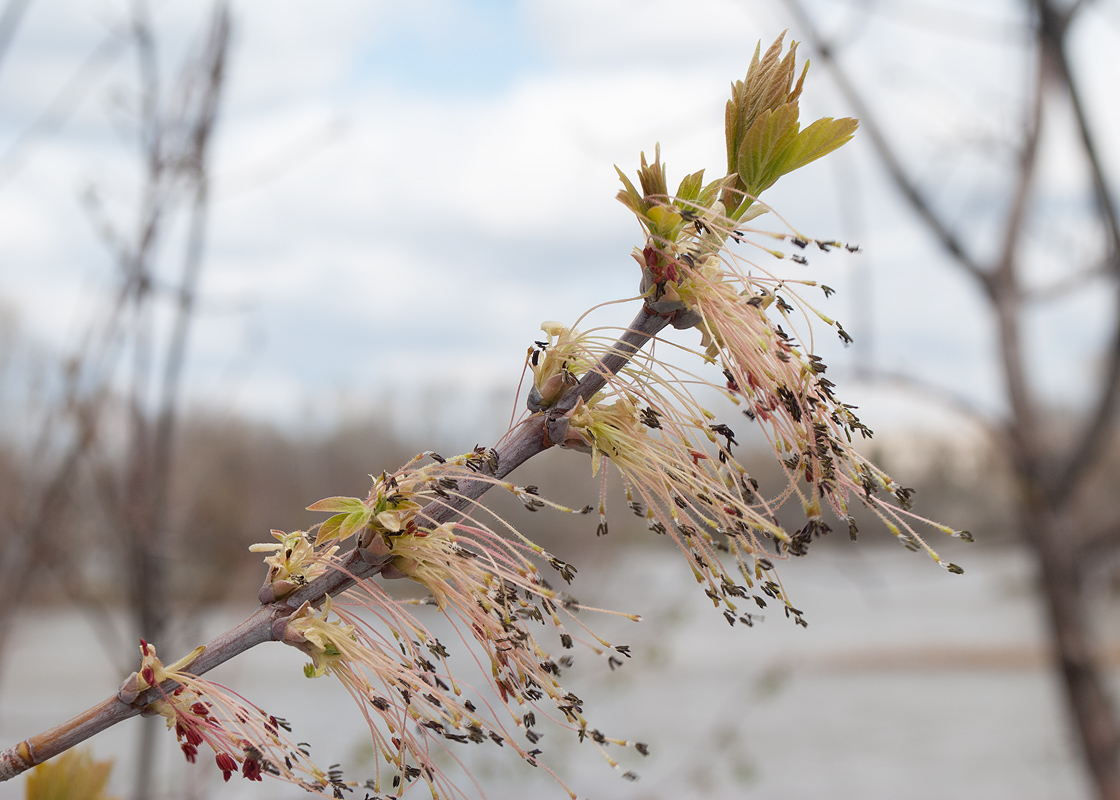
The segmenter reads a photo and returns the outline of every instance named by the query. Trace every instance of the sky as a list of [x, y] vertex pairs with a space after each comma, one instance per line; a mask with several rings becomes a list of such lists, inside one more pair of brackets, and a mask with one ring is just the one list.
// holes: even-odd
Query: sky
[[[452, 0], [233, 3], [234, 45], [212, 164], [213, 195], [199, 308], [188, 353], [186, 402], [288, 425], [324, 425], [386, 405], [418, 426], [484, 427], [509, 414], [526, 353], [545, 319], [570, 323], [591, 306], [636, 295], [639, 275], [629, 252], [643, 240], [638, 225], [618, 201], [614, 164], [630, 174], [658, 142], [672, 182], [699, 168], [724, 173], [723, 110], [730, 82], [743, 76], [757, 41], [805, 37], [783, 3], [748, 0], [572, 0]], [[106, 217], [121, 234], [134, 229], [141, 167], [135, 136], [136, 63], [129, 49], [105, 43], [127, 20], [128, 4], [112, 1], [33, 0], [0, 63], [0, 305], [24, 338], [46, 353], [71, 352], [117, 279], [113, 258], [81, 198], [95, 191]], [[816, 343], [845, 395], [887, 424], [932, 425], [951, 420], [931, 398], [857, 382], [857, 367], [912, 374], [993, 413], [1002, 408], [991, 327], [976, 289], [951, 266], [889, 187], [868, 143], [858, 136], [840, 151], [784, 179], [764, 197], [797, 231], [860, 244], [861, 253], [815, 254], [800, 272], [838, 290], [822, 310], [842, 321], [858, 342], [846, 350], [825, 330]], [[923, 188], [981, 254], [988, 257], [1021, 122], [1027, 62], [1015, 3], [817, 0], [808, 5], [818, 25], [839, 43], [842, 58]], [[1079, 385], [1096, 372], [1107, 298], [1092, 285], [1036, 317], [1030, 329], [1042, 366], [1035, 376], [1054, 402], [1077, 407]], [[1050, 125], [1041, 182], [1048, 188], [1029, 262], [1040, 286], [1060, 278], [1066, 262], [1092, 261], [1079, 166], [1070, 159], [1072, 131]], [[1120, 127], [1120, 111], [1111, 100], [1120, 21], [1116, 3], [1097, 2], [1085, 10], [1074, 55], [1098, 131]], [[206, 3], [166, 0], [150, 4], [164, 80], [172, 84], [179, 64], [205, 28]], [[802, 119], [853, 114], [819, 58], [808, 73]], [[160, 269], [170, 278], [182, 264], [182, 231], [173, 230], [160, 247]], [[600, 324], [625, 325], [636, 308], [611, 306], [594, 317]], [[1109, 173], [1120, 183], [1120, 151], [1104, 149]], [[784, 232], [781, 220], [762, 218], [758, 226]]]
[[[322, 428], [389, 409], [402, 424], [463, 443], [491, 442], [509, 417], [526, 354], [545, 319], [571, 323], [591, 306], [636, 295], [640, 276], [629, 252], [643, 243], [640, 227], [616, 198], [616, 165], [630, 175], [659, 142], [672, 183], [700, 168], [724, 171], [723, 112], [731, 81], [743, 77], [757, 42], [807, 37], [778, 0], [306, 0], [233, 1], [234, 41], [212, 164], [213, 189], [198, 312], [189, 346], [184, 393], [188, 405], [298, 428]], [[4, 343], [15, 327], [27, 363], [50, 367], [76, 348], [119, 279], [112, 254], [82, 200], [94, 192], [110, 225], [127, 237], [135, 227], [141, 171], [135, 132], [136, 60], [111, 37], [127, 23], [130, 4], [120, 0], [32, 0], [0, 61], [0, 432], [15, 418]], [[862, 419], [877, 431], [975, 432], [941, 404], [941, 392], [994, 414], [1003, 406], [991, 321], [976, 290], [921, 228], [889, 185], [863, 131], [848, 146], [780, 181], [764, 198], [798, 232], [860, 245], [859, 254], [809, 252], [810, 265], [760, 264], [832, 285], [837, 294], [818, 305], [857, 338], [848, 349], [823, 327], [814, 341], [843, 400], [860, 405]], [[1022, 122], [1028, 68], [1019, 3], [1003, 0], [813, 0], [807, 4], [923, 190], [983, 259], [992, 256]], [[1087, 216], [1083, 166], [1074, 156], [1074, 133], [1055, 116], [1044, 130], [1043, 199], [1032, 216], [1027, 260], [1032, 284], [1052, 303], [1033, 312], [1029, 329], [1033, 378], [1053, 403], [1076, 409], [1097, 374], [1112, 286], [1097, 280], [1070, 294], [1054, 289], [1098, 255]], [[1115, 102], [1120, 2], [1088, 2], [1070, 51], [1114, 186], [1120, 180], [1120, 104]], [[162, 76], [169, 83], [204, 29], [208, 4], [193, 0], [150, 1]], [[820, 59], [803, 46], [799, 54], [813, 58], [802, 104], [803, 119], [854, 114]], [[158, 248], [161, 279], [171, 280], [184, 259], [181, 219]], [[896, 391], [859, 379], [860, 370], [910, 374], [940, 391]], [[625, 326], [637, 309], [634, 303], [598, 310], [595, 323]], [[786, 224], [770, 215], [757, 226], [783, 232]]]

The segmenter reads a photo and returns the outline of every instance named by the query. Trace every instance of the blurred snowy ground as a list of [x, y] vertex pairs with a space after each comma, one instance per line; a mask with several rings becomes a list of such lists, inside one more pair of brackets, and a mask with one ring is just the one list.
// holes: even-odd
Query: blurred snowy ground
[[[591, 747], [558, 727], [541, 723], [543, 758], [581, 797], [650, 800], [657, 798], [868, 798], [1020, 800], [1088, 796], [1071, 747], [1058, 693], [1043, 650], [1043, 624], [1031, 590], [1031, 566], [1018, 550], [966, 548], [950, 555], [968, 569], [964, 576], [951, 576], [917, 553], [862, 544], [822, 550], [779, 570], [790, 596], [805, 613], [810, 627], [801, 630], [772, 608], [756, 627], [731, 629], [694, 584], [685, 562], [662, 551], [639, 551], [598, 574], [586, 563], [571, 589], [582, 602], [643, 614], [642, 624], [584, 613], [580, 618], [613, 643], [630, 643], [634, 658], [612, 673], [603, 660], [580, 648], [564, 685], [584, 699], [588, 720], [609, 735], [649, 743], [650, 757], [613, 747], [621, 769], [613, 771]], [[0, 740], [7, 744], [57, 723], [112, 693], [122, 676], [110, 667], [85, 621], [73, 613], [25, 617], [0, 682]], [[366, 777], [370, 750], [360, 715], [341, 688], [326, 678], [310, 682], [301, 675], [302, 655], [279, 645], [263, 645], [212, 675], [293, 724], [295, 739], [311, 742], [320, 767], [342, 761], [349, 778]], [[492, 800], [567, 796], [543, 771], [530, 768], [505, 749], [451, 745]], [[308, 796], [274, 783], [222, 782], [208, 758], [188, 768], [167, 734], [160, 766], [167, 797], [266, 798]], [[140, 727], [131, 721], [91, 741], [98, 757], [117, 757], [116, 792], [128, 794], [129, 757]], [[192, 644], [247, 615], [246, 609], [211, 617]], [[0, 799], [21, 797], [22, 780], [0, 785]], [[429, 626], [445, 643], [457, 640], [434, 622]], [[468, 662], [451, 647], [453, 666], [461, 670]], [[640, 774], [637, 783], [621, 779], [627, 769]], [[408, 796], [427, 796], [419, 785]], [[1113, 619], [1117, 609], [1099, 605]]]

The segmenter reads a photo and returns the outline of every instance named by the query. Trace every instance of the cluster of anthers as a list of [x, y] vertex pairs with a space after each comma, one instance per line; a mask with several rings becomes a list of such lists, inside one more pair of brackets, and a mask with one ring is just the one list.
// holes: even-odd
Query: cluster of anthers
[[[826, 251], [841, 243], [749, 230], [744, 223], [769, 210], [756, 199], [773, 181], [845, 144], [856, 128], [856, 120], [826, 118], [800, 129], [797, 106], [805, 71], [794, 83], [795, 44], [785, 54], [780, 37], [763, 56], [757, 50], [745, 80], [735, 83], [727, 109], [728, 174], [705, 185], [702, 171], [689, 175], [670, 194], [659, 150], [650, 164], [643, 154], [638, 188], [624, 175], [619, 199], [640, 219], [646, 242], [633, 253], [641, 269], [642, 314], [678, 329], [699, 329], [700, 343], [689, 347], [655, 336], [647, 351], [619, 346], [623, 339], [550, 322], [528, 357], [533, 379], [528, 399], [530, 419], [546, 419], [549, 442], [588, 453], [597, 475], [605, 458], [622, 474], [630, 507], [653, 532], [673, 537], [708, 595], [731, 624], [752, 624], [751, 610], [776, 601], [799, 625], [806, 622], [778, 581], [773, 560], [804, 554], [811, 541], [829, 532], [828, 510], [856, 536], [852, 502], [863, 504], [910, 548], [923, 549], [954, 573], [913, 530], [919, 522], [964, 539], [970, 536], [918, 517], [909, 510], [911, 493], [853, 450], [853, 437], [870, 435], [850, 406], [837, 400], [820, 358], [799, 331], [815, 316], [848, 341], [847, 332], [800, 296], [815, 281], [779, 279], [731, 250], [750, 243], [778, 259], [787, 254], [755, 243], [766, 234], [798, 247], [790, 257], [801, 264], [810, 243]], [[582, 700], [560, 684], [571, 655], [553, 659], [538, 630], [552, 633], [566, 652], [579, 640], [616, 667], [629, 652], [594, 635], [573, 616], [581, 604], [551, 586], [535, 564], [546, 563], [570, 584], [576, 569], [547, 553], [477, 502], [479, 484], [513, 493], [527, 508], [589, 513], [548, 502], [535, 488], [500, 480], [496, 451], [480, 447], [452, 459], [425, 452], [393, 473], [381, 473], [366, 499], [333, 497], [309, 507], [332, 515], [312, 532], [273, 532], [277, 542], [252, 548], [270, 554], [261, 603], [276, 604], [331, 570], [346, 573], [357, 562], [338, 556], [340, 544], [354, 538], [354, 554], [380, 577], [413, 579], [428, 591], [425, 601], [396, 600], [373, 578], [358, 575], [345, 593], [294, 609], [276, 637], [308, 654], [307, 676], [336, 676], [363, 709], [378, 757], [367, 790], [395, 797], [423, 783], [435, 798], [462, 795], [438, 768], [435, 749], [487, 743], [505, 746], [539, 766], [538, 714], [590, 741], [618, 768], [605, 745], [631, 745], [645, 756], [647, 746], [606, 737], [585, 720]], [[171, 677], [181, 686], [152, 705], [175, 729], [190, 760], [206, 742], [227, 778], [238, 769], [248, 778], [270, 773], [321, 793], [349, 790], [337, 771], [322, 772], [280, 735], [281, 722], [183, 672], [187, 663], [165, 671], [146, 644], [136, 693]], [[713, 397], [761, 428], [779, 459], [787, 481], [769, 497], [735, 455], [736, 430], [711, 410]], [[420, 622], [411, 606], [432, 604], [455, 624], [459, 650], [477, 663], [485, 686], [472, 687], [450, 673], [451, 650]], [[778, 517], [788, 504], [799, 505], [805, 524], [787, 528]], [[602, 389], [579, 391], [585, 379], [599, 375]], [[602, 498], [598, 533], [608, 532]], [[680, 366], [693, 356], [697, 367]]]
[[[292, 743], [284, 734], [291, 729], [286, 721], [271, 715], [224, 686], [192, 675], [187, 670], [204, 648], [199, 648], [166, 668], [157, 656], [153, 645], [141, 639], [141, 668], [124, 682], [118, 694], [120, 701], [130, 705], [149, 689], [156, 689], [158, 696], [146, 705], [145, 714], [164, 716], [169, 730], [173, 730], [187, 761], [194, 764], [204, 744], [211, 753], [226, 782], [236, 773], [249, 780], [259, 781], [267, 774], [317, 793], [333, 792], [337, 796], [343, 785], [337, 771], [321, 771], [310, 759], [308, 745]], [[167, 691], [164, 685], [175, 685]]]
[[[471, 514], [455, 512], [455, 522], [441, 522], [432, 515], [466, 498], [459, 485], [480, 480], [513, 494], [531, 511], [547, 507], [566, 513], [588, 513], [592, 508], [572, 510], [544, 499], [535, 488], [492, 478], [497, 452], [481, 447], [449, 459], [432, 452], [421, 454], [396, 471], [377, 477], [366, 499], [332, 497], [309, 507], [332, 514], [315, 532], [273, 533], [279, 542], [252, 547], [268, 553], [269, 574], [261, 599], [280, 600], [328, 569], [346, 570], [336, 544], [351, 538], [367, 560], [378, 560], [381, 577], [413, 579], [429, 592], [420, 600], [396, 600], [374, 579], [357, 580], [352, 588], [316, 609], [306, 602], [289, 617], [280, 639], [308, 654], [307, 677], [331, 675], [340, 681], [364, 712], [376, 752], [375, 773], [364, 785], [373, 792], [403, 793], [411, 782], [425, 782], [435, 798], [460, 794], [437, 766], [432, 745], [489, 744], [508, 747], [534, 766], [540, 766], [538, 714], [592, 742], [614, 767], [618, 764], [605, 750], [606, 745], [632, 746], [645, 755], [646, 745], [608, 737], [588, 724], [581, 699], [561, 684], [561, 673], [573, 662], [570, 654], [553, 659], [534, 627], [550, 628], [564, 651], [583, 644], [615, 666], [630, 655], [626, 645], [613, 645], [594, 634], [574, 617], [583, 608], [574, 598], [552, 587], [533, 559], [545, 562], [563, 581], [571, 583], [577, 570], [527, 539], [494, 514], [489, 525], [473, 518], [485, 509], [478, 504]], [[424, 626], [409, 607], [432, 605], [454, 622], [464, 651], [480, 664], [487, 689], [466, 684], [449, 670], [450, 649]]]
[[[823, 510], [827, 507], [855, 539], [858, 529], [850, 504], [861, 503], [910, 549], [923, 550], [952, 573], [962, 569], [938, 556], [914, 529], [919, 524], [969, 541], [971, 535], [917, 516], [910, 511], [912, 493], [854, 450], [852, 437], [872, 435], [850, 405], [837, 400], [823, 360], [812, 352], [811, 318], [834, 328], [845, 344], [851, 340], [844, 328], [808, 303], [801, 292], [819, 285], [814, 280], [780, 279], [732, 250], [733, 245], [753, 246], [779, 260], [788, 254], [756, 242], [761, 236], [785, 240], [795, 248], [790, 260], [806, 265], [802, 252], [811, 244], [823, 251], [858, 247], [786, 233], [765, 233], [742, 224], [770, 210], [756, 198], [779, 177], [836, 149], [850, 138], [858, 123], [851, 119], [820, 119], [801, 131], [797, 103], [805, 73], [794, 83], [795, 43], [783, 57], [780, 38], [761, 59], [757, 50], [746, 80], [735, 83], [727, 109], [728, 174], [705, 185], [702, 171], [686, 176], [671, 194], [658, 147], [652, 164], [642, 155], [638, 189], [622, 172], [619, 199], [637, 216], [647, 239], [633, 254], [641, 269], [641, 293], [647, 312], [665, 317], [675, 329], [699, 329], [698, 347], [656, 338], [650, 350], [635, 355], [616, 376], [606, 375], [605, 388], [563, 413], [567, 424], [564, 446], [590, 452], [594, 472], [605, 456], [623, 476], [631, 509], [656, 533], [672, 535], [691, 563], [696, 577], [731, 624], [752, 624], [737, 602], [748, 598], [761, 608], [775, 598], [800, 625], [804, 616], [787, 598], [773, 569], [774, 558], [804, 555], [811, 542], [831, 531]], [[533, 379], [530, 408], [545, 410], [618, 347], [598, 331], [585, 335], [554, 321], [542, 325], [547, 338], [529, 352]], [[767, 496], [735, 455], [736, 431], [711, 410], [713, 395], [761, 429], [778, 458], [786, 480], [776, 495]], [[798, 503], [805, 523], [790, 530], [778, 517], [790, 501]], [[735, 569], [727, 569], [719, 553], [732, 553]], [[671, 349], [669, 360], [654, 357], [656, 347]], [[679, 365], [691, 356], [699, 363], [695, 370]], [[799, 327], [811, 336], [799, 343]]]

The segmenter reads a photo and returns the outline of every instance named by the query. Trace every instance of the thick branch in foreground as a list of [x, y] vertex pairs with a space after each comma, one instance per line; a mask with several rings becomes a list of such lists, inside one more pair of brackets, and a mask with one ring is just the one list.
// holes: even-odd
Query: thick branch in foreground
[[[0, 754], [0, 780], [7, 780], [67, 750], [122, 721], [141, 714], [149, 703], [161, 696], [160, 688], [152, 688], [128, 705], [114, 695], [68, 721], [45, 732], [25, 740]], [[212, 640], [191, 665], [193, 674], [202, 674], [263, 642], [273, 640], [273, 624], [278, 619], [286, 620], [287, 615], [281, 605], [261, 607], [242, 623]], [[169, 693], [176, 685], [169, 682], [161, 688]]]
[[[340, 569], [332, 569], [284, 598], [265, 603], [239, 625], [212, 640], [188, 666], [192, 675], [202, 675], [258, 644], [282, 639], [290, 615], [306, 603], [316, 606], [354, 586], [355, 582], [381, 573], [390, 562], [393, 554], [358, 546], [347, 554]], [[488, 478], [501, 479], [528, 460], [558, 443], [548, 433], [582, 399], [586, 400], [599, 391], [656, 333], [673, 321], [673, 316], [659, 315], [643, 306], [634, 321], [604, 359], [565, 394], [553, 409], [535, 414], [507, 434], [496, 446], [496, 470], [487, 465], [481, 470]], [[151, 702], [177, 687], [172, 680], [162, 686], [148, 689], [129, 704], [114, 695], [66, 722], [0, 753], [0, 781], [5, 781], [73, 747], [113, 725], [141, 714]], [[428, 505], [420, 516], [436, 525], [450, 520], [495, 485], [491, 480], [463, 481], [455, 498]]]

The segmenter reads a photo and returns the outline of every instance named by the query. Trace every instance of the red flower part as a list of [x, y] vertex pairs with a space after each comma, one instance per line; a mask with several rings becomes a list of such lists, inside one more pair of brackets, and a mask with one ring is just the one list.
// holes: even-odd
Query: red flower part
[[215, 757], [215, 761], [218, 767], [223, 773], [223, 781], [228, 782], [233, 773], [238, 769], [236, 761], [231, 756], [226, 753], [218, 753]]
[[197, 756], [197, 748], [193, 745], [189, 743], [182, 743], [181, 748], [186, 758], [189, 763], [195, 763]]
[[150, 666], [145, 666], [141, 671], [141, 676], [149, 686], [154, 686], [156, 683], [155, 670]]
[[204, 702], [195, 702], [190, 708], [191, 712], [197, 716], [204, 719], [208, 718], [210, 708]]
[[259, 763], [255, 758], [246, 757], [242, 764], [241, 770], [243, 777], [249, 780], [262, 781], [262, 771]]

